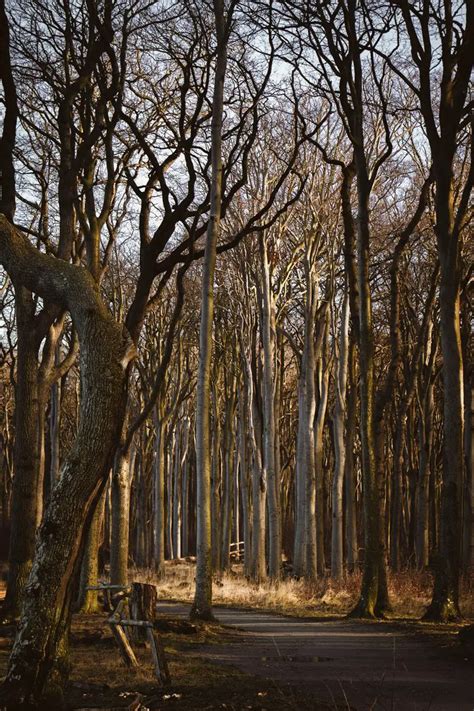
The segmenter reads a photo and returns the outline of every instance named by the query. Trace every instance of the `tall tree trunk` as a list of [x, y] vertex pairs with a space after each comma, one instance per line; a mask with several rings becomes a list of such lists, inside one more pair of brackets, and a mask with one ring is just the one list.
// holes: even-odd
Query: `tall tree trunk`
[[419, 459], [418, 482], [416, 537], [416, 552], [417, 564], [419, 568], [427, 568], [429, 564], [429, 521], [431, 458], [432, 442], [433, 438], [432, 423], [434, 404], [434, 382], [430, 373], [422, 401], [422, 408], [419, 419]]
[[246, 411], [248, 406], [245, 399], [248, 397], [248, 392], [241, 388], [239, 394], [239, 425], [238, 436], [239, 458], [240, 491], [242, 511], [243, 527], [244, 555], [244, 574], [249, 577], [251, 569], [251, 535], [250, 520], [251, 516], [250, 507], [250, 501], [248, 483], [248, 456], [246, 430]]
[[370, 190], [362, 141], [360, 149], [355, 151], [358, 199], [357, 236], [359, 304], [360, 424], [363, 484], [364, 528], [364, 564], [362, 584], [358, 603], [352, 614], [354, 616], [375, 617], [379, 591], [379, 577], [382, 564], [383, 550], [381, 544], [381, 529], [379, 496], [376, 461], [374, 421], [374, 353], [372, 311], [372, 304], [369, 274], [370, 255], [369, 202]]
[[187, 555], [187, 537], [188, 497], [187, 499], [188, 483], [187, 479], [188, 467], [189, 437], [189, 431], [190, 425], [188, 417], [184, 417], [182, 423], [182, 435], [180, 465], [180, 491], [181, 493], [179, 505], [179, 526], [180, 532], [179, 536], [180, 540], [180, 553], [183, 557]]
[[173, 558], [178, 560], [181, 556], [181, 507], [182, 485], [181, 448], [181, 434], [179, 426], [175, 427], [175, 455], [173, 471], [173, 486], [172, 509], [172, 526], [173, 548]]
[[165, 428], [166, 426], [162, 403], [159, 399], [154, 411], [155, 438], [154, 451], [153, 474], [153, 561], [155, 572], [160, 576], [164, 574], [165, 552], [165, 441], [166, 437]]
[[111, 584], [127, 586], [128, 582], [129, 538], [130, 506], [131, 476], [134, 464], [134, 455], [129, 448], [125, 449], [119, 448], [116, 453], [112, 474], [111, 491], [111, 539], [110, 570]]
[[222, 169], [222, 134], [224, 91], [224, 83], [227, 61], [227, 36], [230, 26], [230, 17], [224, 18], [224, 0], [214, 0], [214, 7], [217, 47], [212, 110], [211, 149], [212, 177], [211, 181], [210, 214], [206, 240], [203, 269], [199, 353], [199, 364], [197, 386], [196, 429], [197, 499], [197, 554], [195, 595], [191, 613], [192, 617], [203, 619], [212, 619], [211, 499], [210, 423], [210, 374], [214, 297], [214, 277], [216, 257], [216, 250], [221, 214]]
[[261, 429], [259, 425], [258, 413], [255, 399], [253, 374], [249, 357], [243, 354], [244, 364], [244, 384], [247, 394], [247, 411], [249, 438], [251, 447], [252, 475], [252, 539], [251, 562], [251, 578], [257, 582], [264, 580], [267, 575], [265, 557], [265, 523], [266, 501], [266, 485], [265, 472], [262, 465], [261, 450]]
[[90, 524], [81, 565], [81, 570], [79, 586], [78, 607], [81, 612], [87, 614], [95, 613], [99, 612], [100, 608], [98, 597], [98, 591], [94, 590], [88, 590], [89, 587], [97, 586], [99, 581], [99, 550], [102, 540], [102, 532], [105, 509], [106, 492], [104, 491], [97, 505]]
[[233, 425], [234, 421], [235, 387], [235, 381], [231, 382], [231, 392], [226, 395], [226, 408], [224, 428], [223, 452], [222, 455], [224, 467], [221, 532], [221, 561], [222, 569], [225, 570], [229, 568], [230, 560], [230, 550], [232, 523], [232, 507], [234, 496], [234, 446], [235, 442]]
[[461, 500], [463, 489], [463, 421], [464, 414], [463, 393], [463, 367], [460, 331], [459, 258], [452, 243], [447, 253], [440, 251], [440, 330], [443, 365], [444, 420], [443, 477], [441, 500], [440, 537], [437, 558], [435, 580], [432, 601], [425, 615], [425, 619], [452, 620], [460, 618], [459, 596], [462, 514]]
[[321, 325], [323, 333], [321, 355], [319, 359], [319, 401], [314, 426], [314, 463], [315, 493], [316, 497], [315, 506], [317, 558], [317, 571], [320, 576], [324, 575], [326, 571], [325, 552], [324, 542], [325, 538], [325, 497], [323, 451], [323, 437], [326, 415], [329, 393], [329, 370], [328, 357], [329, 327], [329, 309], [326, 309]]
[[38, 516], [38, 466], [39, 462], [38, 441], [38, 375], [37, 348], [31, 328], [31, 320], [34, 313], [34, 304], [31, 294], [19, 284], [15, 287], [15, 296], [17, 331], [17, 369], [15, 395], [15, 426], [14, 475], [12, 489], [10, 545], [9, 552], [9, 570], [6, 597], [2, 614], [6, 618], [19, 616], [24, 589], [31, 569], [35, 547], [36, 524]]
[[303, 351], [302, 355], [298, 388], [298, 430], [297, 437], [295, 529], [293, 564], [293, 572], [298, 577], [306, 575], [313, 580], [316, 576], [317, 568], [315, 492], [315, 467], [314, 422], [316, 407], [315, 378], [315, 323], [318, 300], [318, 282], [314, 273], [315, 267], [307, 251], [305, 258], [306, 295]]
[[[50, 409], [49, 421], [50, 441], [51, 454], [50, 461], [50, 488], [51, 490], [59, 475], [60, 467], [60, 432], [61, 410], [61, 379], [58, 379], [52, 386], [51, 390]], [[55, 363], [58, 364], [58, 358]]]
[[222, 517], [221, 510], [221, 449], [220, 445], [221, 431], [221, 425], [218, 411], [217, 386], [213, 390], [213, 417], [212, 440], [211, 482], [211, 542], [212, 564], [214, 570], [221, 570], [221, 548], [220, 544], [221, 518]]
[[[332, 517], [331, 577], [341, 578], [343, 574], [343, 491], [345, 468], [346, 444], [344, 439], [346, 404], [346, 397], [349, 347], [349, 305], [348, 292], [346, 288], [342, 309], [340, 331], [340, 341], [337, 366], [336, 399], [333, 422], [335, 461], [335, 466], [333, 478]], [[353, 456], [351, 451], [348, 456]]]
[[347, 412], [346, 441], [344, 484], [345, 504], [345, 525], [346, 559], [348, 572], [354, 572], [358, 563], [357, 515], [356, 502], [356, 479], [354, 467], [354, 447], [356, 431], [357, 401], [358, 397], [357, 386], [355, 382], [355, 360], [354, 355], [355, 345], [351, 336], [349, 348], [349, 388]]
[[262, 298], [261, 311], [262, 315], [261, 332], [263, 352], [263, 463], [267, 485], [268, 529], [269, 573], [272, 580], [278, 581], [280, 577], [281, 551], [279, 491], [277, 489], [280, 474], [276, 471], [275, 452], [275, 441], [274, 382], [274, 360], [275, 332], [273, 326], [272, 312], [273, 308], [270, 278], [270, 266], [268, 260], [266, 237], [261, 233], [260, 238], [260, 247], [262, 282], [261, 294]]

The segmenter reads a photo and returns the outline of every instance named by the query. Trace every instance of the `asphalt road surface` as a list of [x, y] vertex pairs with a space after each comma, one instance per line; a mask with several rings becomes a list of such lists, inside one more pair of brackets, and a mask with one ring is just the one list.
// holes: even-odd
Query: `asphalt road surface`
[[[221, 665], [230, 665], [244, 672], [286, 684], [303, 685], [322, 701], [341, 707], [365, 711], [474, 711], [474, 668], [472, 662], [443, 648], [444, 636], [436, 639], [403, 626], [361, 621], [296, 619], [258, 612], [215, 607], [215, 614], [222, 624], [233, 626], [246, 633], [227, 643], [200, 647], [199, 652], [211, 662]], [[161, 601], [158, 606], [159, 611], [171, 616], [188, 616], [189, 606]]]

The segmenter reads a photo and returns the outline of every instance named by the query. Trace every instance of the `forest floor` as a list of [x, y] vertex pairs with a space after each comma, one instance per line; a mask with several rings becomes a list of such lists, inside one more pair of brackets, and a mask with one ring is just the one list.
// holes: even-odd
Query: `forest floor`
[[[429, 591], [419, 579], [412, 582], [410, 605], [402, 605], [404, 596], [409, 596], [408, 581], [390, 581], [396, 619], [383, 623], [347, 621], [343, 617], [356, 597], [356, 580], [346, 580], [345, 587], [326, 580], [323, 600], [317, 598], [318, 591], [295, 581], [285, 581], [277, 588], [249, 585], [237, 570], [214, 582], [215, 603], [234, 607], [215, 607], [220, 624], [199, 626], [194, 630], [184, 624], [182, 630], [160, 633], [170, 668], [172, 683], [169, 688], [159, 688], [155, 679], [149, 648], [136, 649], [140, 664], [139, 670], [127, 669], [122, 662], [106, 622], [107, 614], [74, 616], [71, 650], [72, 673], [65, 700], [68, 709], [199, 709], [268, 709], [340, 709], [408, 711], [469, 711], [474, 708], [473, 653], [459, 645], [456, 638], [460, 625], [428, 625], [415, 620]], [[192, 563], [168, 564], [165, 579], [159, 582], [159, 616], [166, 620], [183, 618], [189, 611], [188, 605], [163, 600], [172, 597], [190, 601], [194, 573]], [[0, 627], [0, 678], [5, 672], [14, 633], [13, 627]], [[472, 617], [472, 580], [463, 582], [463, 611]], [[144, 578], [135, 570], [131, 579]]]
[[[311, 689], [301, 688], [287, 680], [265, 679], [238, 669], [213, 663], [209, 650], [216, 650], [222, 645], [240, 646], [246, 634], [221, 624], [186, 625], [183, 630], [172, 632], [159, 632], [165, 651], [171, 678], [171, 686], [163, 688], [157, 683], [149, 647], [133, 647], [139, 662], [139, 669], [128, 669], [121, 660], [118, 649], [106, 622], [107, 613], [90, 615], [74, 615], [71, 638], [71, 673], [63, 704], [48, 704], [43, 711], [53, 711], [57, 709], [91, 711], [96, 709], [140, 711], [165, 710], [209, 710], [225, 709], [232, 711], [252, 710], [257, 711], [283, 711], [287, 709], [312, 709], [322, 711], [348, 707], [321, 702]], [[0, 625], [0, 680], [5, 675], [15, 632], [13, 625]], [[183, 609], [175, 614], [159, 614], [159, 620], [172, 624], [175, 617], [182, 617]]]

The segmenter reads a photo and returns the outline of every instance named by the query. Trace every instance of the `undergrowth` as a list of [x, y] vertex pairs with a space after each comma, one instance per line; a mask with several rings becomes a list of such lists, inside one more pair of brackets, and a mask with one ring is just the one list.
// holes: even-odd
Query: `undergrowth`
[[[347, 614], [357, 602], [361, 583], [361, 572], [349, 573], [339, 580], [327, 576], [319, 578], [313, 582], [286, 577], [277, 584], [266, 582], [256, 583], [244, 577], [242, 565], [234, 564], [231, 569], [214, 576], [213, 593], [213, 604], [261, 609], [297, 616], [330, 616]], [[407, 569], [396, 573], [389, 573], [389, 591], [394, 617], [420, 618], [429, 603], [432, 589], [433, 579], [431, 572]], [[150, 570], [135, 570], [132, 575], [134, 579], [157, 584], [159, 598], [191, 603], [194, 595], [195, 566], [192, 560], [180, 559], [166, 562], [164, 576], [158, 579]], [[467, 575], [462, 578], [461, 593], [461, 609], [466, 618], [474, 617], [474, 580], [472, 575]]]

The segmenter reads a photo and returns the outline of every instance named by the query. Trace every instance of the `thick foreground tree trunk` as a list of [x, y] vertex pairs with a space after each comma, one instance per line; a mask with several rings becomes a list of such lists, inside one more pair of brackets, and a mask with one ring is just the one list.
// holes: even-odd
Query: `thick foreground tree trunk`
[[33, 703], [50, 695], [50, 706], [57, 704], [64, 659], [71, 612], [74, 576], [78, 574], [85, 536], [108, 475], [114, 449], [120, 435], [125, 399], [125, 371], [134, 349], [122, 326], [116, 323], [100, 299], [98, 288], [87, 271], [40, 253], [0, 214], [0, 261], [10, 276], [27, 288], [69, 310], [78, 333], [81, 349], [81, 404], [79, 425], [76, 440], [62, 468], [61, 475], [53, 490], [36, 541], [34, 562], [27, 586], [18, 633], [10, 659], [8, 671], [1, 691], [0, 704], [14, 710], [24, 703]]

